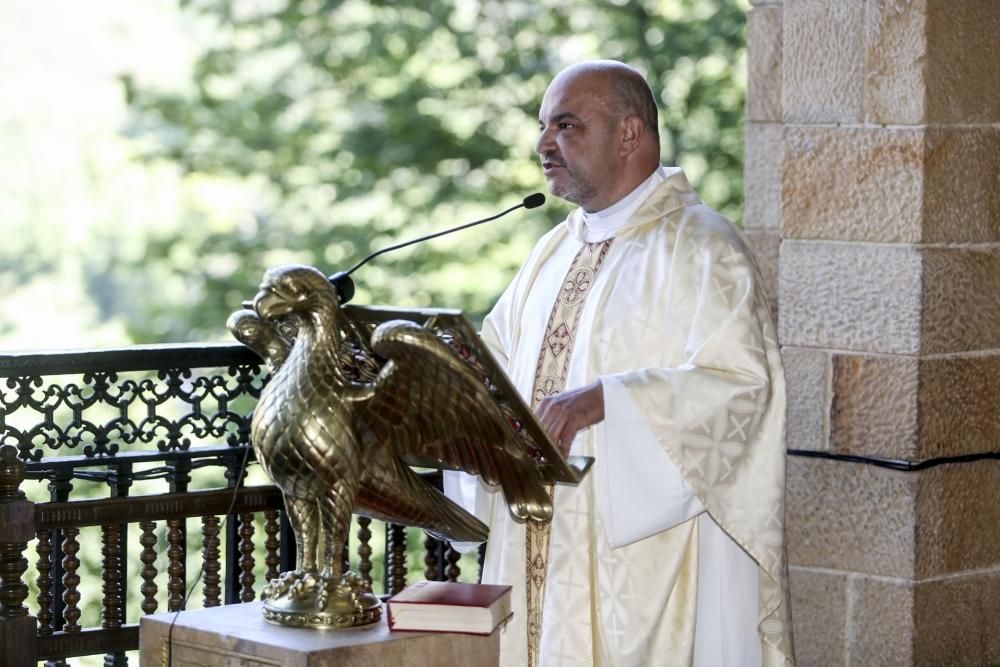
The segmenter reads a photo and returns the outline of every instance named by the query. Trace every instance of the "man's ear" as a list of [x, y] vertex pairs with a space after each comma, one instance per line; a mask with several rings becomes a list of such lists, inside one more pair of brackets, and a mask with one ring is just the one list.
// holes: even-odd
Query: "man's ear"
[[625, 157], [637, 150], [641, 143], [644, 133], [645, 128], [642, 119], [638, 116], [629, 116], [623, 119], [620, 152], [621, 157]]

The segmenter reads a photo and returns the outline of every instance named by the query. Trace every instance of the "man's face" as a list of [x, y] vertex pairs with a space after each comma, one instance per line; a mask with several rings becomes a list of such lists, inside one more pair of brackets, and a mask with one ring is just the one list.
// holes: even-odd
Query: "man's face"
[[536, 146], [551, 193], [578, 205], [589, 211], [599, 210], [615, 202], [606, 201], [614, 190], [619, 146], [618, 135], [619, 123], [612, 120], [607, 106], [608, 85], [605, 77], [593, 74], [581, 74], [576, 76], [556, 78], [546, 91], [539, 114], [540, 135]]

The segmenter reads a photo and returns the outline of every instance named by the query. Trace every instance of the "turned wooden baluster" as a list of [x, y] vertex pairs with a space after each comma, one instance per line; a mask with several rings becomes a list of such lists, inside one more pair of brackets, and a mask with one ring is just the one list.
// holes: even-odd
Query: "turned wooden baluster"
[[[127, 567], [128, 543], [128, 523], [121, 523], [111, 527], [102, 527], [102, 537], [105, 541], [104, 588], [102, 627], [113, 629], [120, 628], [125, 621], [127, 610], [127, 597], [125, 591], [125, 582], [128, 576]], [[108, 466], [109, 476], [108, 481], [111, 498], [127, 498], [133, 482], [133, 471], [131, 463], [120, 462]], [[125, 651], [114, 651], [105, 655], [102, 667], [127, 667], [128, 662]]]
[[[53, 630], [58, 631], [63, 630], [64, 620], [63, 611], [64, 607], [63, 594], [65, 590], [63, 582], [63, 561], [65, 556], [63, 552], [64, 534], [61, 528], [52, 530], [52, 550], [51, 559], [53, 567], [52, 575], [53, 579], [54, 615], [52, 622]], [[72, 471], [60, 469], [53, 472], [48, 485], [49, 496], [48, 501], [57, 503], [67, 502], [73, 487], [72, 482]], [[62, 661], [48, 661], [45, 666], [58, 664]]]
[[168, 565], [167, 569], [168, 577], [168, 612], [181, 610], [185, 593], [185, 574], [184, 551], [182, 544], [184, 537], [182, 527], [183, 520], [170, 518], [167, 522], [168, 558]]
[[424, 560], [425, 565], [424, 576], [427, 581], [436, 581], [441, 578], [439, 553], [441, 542], [427, 534], [424, 540], [425, 553]]
[[102, 628], [118, 628], [122, 626], [123, 612], [123, 602], [121, 574], [121, 546], [119, 525], [102, 525], [102, 579], [103, 583], [102, 614]]
[[36, 564], [38, 575], [36, 582], [38, 590], [37, 600], [39, 605], [38, 620], [38, 636], [50, 636], [54, 631], [52, 623], [54, 617], [53, 604], [54, 600], [53, 587], [54, 581], [52, 575], [53, 564], [52, 559], [52, 530], [39, 530], [37, 534], [36, 550], [38, 557]]
[[157, 523], [150, 521], [143, 521], [139, 523], [141, 534], [139, 540], [140, 544], [143, 548], [140, 554], [140, 561], [143, 565], [140, 571], [140, 576], [143, 582], [140, 588], [143, 599], [140, 606], [144, 614], [151, 614], [155, 612], [158, 606], [156, 598], [158, 587], [155, 581], [158, 572], [155, 566], [157, 555], [156, 549], [157, 537], [155, 533]]
[[75, 527], [67, 527], [62, 530], [64, 538], [62, 548], [64, 555], [62, 562], [64, 573], [62, 580], [64, 588], [62, 599], [64, 603], [63, 617], [64, 623], [62, 630], [68, 633], [78, 633], [82, 629], [78, 623], [81, 613], [78, 604], [81, 598], [78, 588], [81, 579], [77, 573], [81, 562], [76, 556], [79, 550], [79, 544], [76, 539], [80, 531]]
[[266, 536], [265, 545], [265, 562], [266, 568], [265, 577], [265, 581], [269, 582], [280, 574], [280, 558], [279, 554], [280, 542], [278, 535], [280, 531], [279, 514], [278, 510], [267, 510], [264, 512], [265, 520], [264, 529]]
[[255, 598], [253, 587], [255, 580], [253, 573], [255, 562], [253, 555], [254, 548], [253, 537], [255, 531], [252, 513], [240, 513], [239, 518], [239, 534], [240, 538], [239, 547], [240, 554], [239, 563], [241, 571], [240, 580], [240, 601], [249, 602]]
[[361, 577], [371, 585], [372, 579], [371, 575], [372, 565], [370, 558], [372, 553], [372, 548], [370, 545], [371, 532], [369, 527], [371, 523], [371, 519], [367, 517], [359, 516], [358, 521], [359, 528], [358, 533], [359, 544], [358, 549], [359, 561], [358, 570]]
[[[186, 585], [187, 529], [186, 518], [167, 519], [168, 559], [167, 571], [168, 575], [168, 611], [176, 611], [182, 609], [185, 604], [187, 590]], [[167, 478], [170, 493], [186, 493], [191, 480], [192, 462], [188, 459], [178, 459], [167, 464], [168, 473]]]
[[203, 583], [204, 607], [221, 606], [221, 588], [220, 533], [220, 520], [216, 515], [202, 516], [202, 523], [203, 545], [202, 554], [204, 566]]
[[388, 594], [393, 595], [405, 589], [407, 572], [406, 559], [406, 535], [404, 526], [389, 524], [386, 536], [387, 541], [386, 556], [387, 563], [385, 589]]
[[461, 574], [460, 566], [457, 565], [462, 555], [449, 543], [445, 543], [446, 550], [445, 557], [448, 563], [444, 573], [449, 582], [456, 582]]
[[22, 577], [28, 566], [28, 561], [23, 555], [29, 541], [34, 535], [34, 507], [18, 488], [26, 475], [26, 467], [17, 457], [17, 449], [11, 445], [4, 445], [0, 450], [0, 653], [9, 667], [26, 667], [36, 664], [36, 622], [23, 604], [28, 594], [28, 588]]

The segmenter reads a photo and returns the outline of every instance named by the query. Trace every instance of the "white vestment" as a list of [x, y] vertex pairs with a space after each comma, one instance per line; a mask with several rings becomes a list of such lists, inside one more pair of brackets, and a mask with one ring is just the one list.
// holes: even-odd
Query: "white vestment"
[[[605, 421], [577, 434], [570, 453], [597, 458], [591, 472], [579, 486], [556, 485], [538, 653], [540, 665], [783, 665], [793, 660], [784, 545], [784, 380], [773, 327], [754, 263], [740, 235], [726, 220], [699, 202], [680, 169], [660, 169], [608, 214], [587, 215], [579, 209], [541, 239], [484, 324], [482, 335], [524, 397], [531, 395], [546, 323], [572, 263], [584, 244], [614, 237], [590, 286], [575, 331], [564, 389], [578, 388], [599, 379], [604, 387]], [[501, 495], [471, 480], [447, 475], [445, 488], [491, 526], [483, 582], [512, 584], [514, 616], [501, 635], [501, 660], [504, 665], [527, 665], [525, 578], [525, 527], [511, 517]]]

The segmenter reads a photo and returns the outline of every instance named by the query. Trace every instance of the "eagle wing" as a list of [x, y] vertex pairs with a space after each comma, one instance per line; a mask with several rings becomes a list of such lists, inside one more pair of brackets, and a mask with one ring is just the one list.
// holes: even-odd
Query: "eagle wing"
[[534, 456], [498, 405], [496, 398], [483, 380], [433, 331], [409, 321], [393, 320], [379, 325], [372, 334], [371, 349], [387, 361], [376, 378], [374, 396], [364, 404], [365, 421], [375, 436], [402, 459], [443, 468], [461, 469], [479, 476], [488, 484], [501, 486], [512, 515], [520, 519], [547, 520], [551, 518], [551, 501]]

